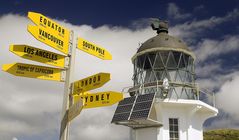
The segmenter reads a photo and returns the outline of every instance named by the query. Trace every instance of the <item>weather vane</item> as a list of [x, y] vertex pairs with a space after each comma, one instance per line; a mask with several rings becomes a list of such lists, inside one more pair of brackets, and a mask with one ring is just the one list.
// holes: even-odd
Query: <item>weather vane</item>
[[168, 33], [168, 21], [159, 19], [157, 18], [151, 18], [150, 21], [151, 21], [151, 25], [152, 29], [157, 31], [157, 34], [161, 33], [159, 32], [164, 32]]

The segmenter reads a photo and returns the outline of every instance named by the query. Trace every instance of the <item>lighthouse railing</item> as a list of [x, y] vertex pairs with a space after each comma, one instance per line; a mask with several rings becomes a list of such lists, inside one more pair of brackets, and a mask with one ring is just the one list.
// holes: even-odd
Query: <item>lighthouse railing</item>
[[216, 107], [216, 102], [215, 93], [214, 92], [204, 88], [200, 88], [199, 93], [200, 97], [199, 95], [199, 100], [203, 101], [213, 106], [214, 107]]
[[[143, 94], [152, 93], [149, 91], [152, 91], [158, 93], [158, 97], [164, 99], [166, 98], [171, 99], [175, 99], [175, 98], [172, 97], [176, 97], [176, 99], [184, 99], [182, 96], [182, 93], [174, 95], [171, 95], [175, 93], [172, 93], [173, 90], [175, 91], [175, 88], [179, 87], [183, 87], [184, 90], [188, 90], [191, 91], [191, 97], [193, 94], [193, 97], [189, 98], [185, 98], [187, 99], [198, 100], [202, 101], [213, 106], [214, 107], [216, 106], [215, 102], [215, 93], [206, 89], [199, 87], [198, 84], [193, 83], [183, 83], [173, 82], [169, 82], [169, 89], [165, 90], [162, 84], [162, 81], [154, 81], [156, 82], [151, 82], [138, 85], [125, 88], [124, 89], [125, 92], [128, 88], [128, 94], [129, 92], [131, 96], [134, 96], [136, 94]], [[171, 93], [169, 94], [168, 94], [170, 91], [171, 90]], [[167, 94], [164, 93], [167, 92]]]

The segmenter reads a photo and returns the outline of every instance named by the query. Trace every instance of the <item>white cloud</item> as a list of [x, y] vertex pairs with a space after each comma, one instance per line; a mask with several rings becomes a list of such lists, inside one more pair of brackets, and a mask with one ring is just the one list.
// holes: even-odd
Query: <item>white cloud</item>
[[212, 62], [214, 63], [205, 63], [204, 65], [200, 65], [196, 67], [196, 71], [197, 75], [201, 77], [201, 78], [204, 77], [209, 78], [207, 77], [211, 75], [211, 73], [214, 73], [221, 70], [221, 64], [217, 62]]
[[220, 55], [225, 54], [230, 52], [235, 51], [239, 49], [239, 36], [237, 35], [233, 35], [235, 36], [227, 36], [223, 38], [220, 40], [205, 39], [197, 44], [196, 48], [195, 53], [196, 54], [199, 61], [203, 61], [210, 58], [216, 57]]
[[137, 30], [145, 29], [145, 28], [149, 27], [150, 23], [150, 18], [139, 18], [141, 19], [131, 21], [130, 28]]
[[239, 75], [235, 75], [237, 76], [231, 77], [233, 78], [229, 80], [224, 83], [221, 87], [218, 93], [217, 94], [216, 98], [217, 102], [217, 106], [222, 109], [222, 110], [226, 112], [237, 122], [239, 122], [239, 114], [238, 110], [239, 102], [238, 103], [239, 95], [238, 87], [239, 83]]
[[187, 39], [189, 36], [192, 40], [195, 36], [202, 35], [202, 31], [204, 31], [207, 29], [211, 29], [216, 26], [226, 22], [234, 20], [239, 18], [239, 10], [237, 9], [232, 9], [234, 10], [230, 12], [225, 15], [226, 16], [220, 17], [215, 17], [215, 16], [208, 18], [210, 19], [198, 20], [194, 20], [189, 22], [189, 21], [182, 24], [179, 24], [171, 28], [170, 27], [170, 31], [174, 33], [174, 35], [184, 39]]
[[227, 75], [215, 75], [216, 78], [206, 82], [208, 79], [204, 81], [201, 82], [202, 84], [210, 86], [213, 88], [217, 87], [219, 90], [216, 94], [216, 107], [219, 109], [220, 113], [218, 117], [214, 120], [211, 121], [210, 124], [207, 129], [213, 129], [230, 128], [234, 128], [238, 129], [239, 121], [239, 115], [238, 111], [239, 101], [238, 103], [239, 96], [238, 92], [239, 78], [239, 72], [237, 71], [231, 73]]
[[[218, 89], [216, 93], [215, 92], [216, 100], [216, 107], [221, 110], [219, 110], [219, 115], [216, 119], [211, 122], [207, 129], [226, 128], [238, 128], [239, 124], [239, 115], [238, 111], [239, 101], [238, 103], [239, 96], [238, 92], [239, 78], [239, 74], [238, 70], [233, 71], [227, 74], [219, 74], [213, 71], [212, 72], [208, 71], [208, 76], [198, 80], [197, 81], [201, 87], [208, 89], [212, 91], [214, 89]], [[221, 65], [219, 69], [223, 69]], [[207, 68], [205, 68], [205, 71], [207, 71]], [[208, 65], [209, 69], [210, 71], [210, 65], [209, 67]]]
[[167, 13], [169, 18], [176, 19], [185, 19], [192, 16], [190, 15], [192, 14], [186, 13], [182, 13], [182, 10], [174, 3], [169, 3], [168, 6]]

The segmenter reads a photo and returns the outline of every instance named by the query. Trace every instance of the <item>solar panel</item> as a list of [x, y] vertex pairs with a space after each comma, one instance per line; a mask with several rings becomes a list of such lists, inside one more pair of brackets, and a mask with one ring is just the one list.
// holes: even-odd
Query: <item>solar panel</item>
[[129, 117], [135, 101], [136, 97], [137, 96], [133, 96], [133, 97], [124, 98], [124, 100], [120, 101], [118, 105], [112, 120], [112, 122], [124, 121], [128, 120]]
[[133, 106], [133, 104], [130, 104], [128, 105], [116, 107], [118, 108], [116, 109], [115, 114], [123, 113], [126, 112], [130, 112]]
[[136, 102], [150, 101], [153, 100], [155, 93], [151, 93], [149, 94], [139, 95], [137, 98]]
[[145, 109], [147, 110], [136, 111], [132, 112], [131, 117], [130, 115], [130, 120], [139, 119], [147, 119], [150, 111], [149, 109]]
[[116, 114], [115, 114], [112, 120], [112, 122], [115, 122], [128, 120], [130, 113], [131, 112], [126, 112], [128, 113]]
[[152, 94], [147, 94], [130, 97], [123, 99], [125, 100], [120, 101], [118, 105], [112, 120], [113, 124], [115, 122], [132, 120], [139, 119], [147, 119], [149, 115], [152, 104], [154, 99], [155, 93], [150, 93]]
[[149, 94], [139, 95], [136, 100], [136, 102], [132, 111], [130, 118], [130, 120], [139, 119], [147, 119], [149, 115], [150, 111], [153, 101], [155, 95], [156, 94], [153, 93]]
[[152, 102], [153, 101], [150, 101], [146, 102], [136, 103], [134, 107], [133, 111], [142, 110], [151, 108]]
[[133, 104], [136, 98], [136, 96], [132, 96], [132, 97], [125, 98], [119, 102], [118, 106], [129, 104]]

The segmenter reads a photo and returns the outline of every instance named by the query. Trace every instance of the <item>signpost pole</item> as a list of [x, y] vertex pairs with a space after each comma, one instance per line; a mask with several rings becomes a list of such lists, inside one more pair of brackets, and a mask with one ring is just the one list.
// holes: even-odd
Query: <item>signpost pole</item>
[[[60, 132], [60, 140], [68, 140], [69, 136], [69, 126], [67, 110], [68, 110], [72, 101], [72, 98], [70, 98], [71, 90], [71, 84], [73, 81], [74, 68], [75, 60], [75, 56], [76, 46], [74, 40], [74, 34], [72, 30], [71, 33], [69, 47], [69, 66], [67, 70], [66, 71], [66, 76], [64, 90], [63, 102], [62, 111], [62, 119], [61, 128], [62, 130]], [[64, 121], [66, 122], [63, 122]]]

